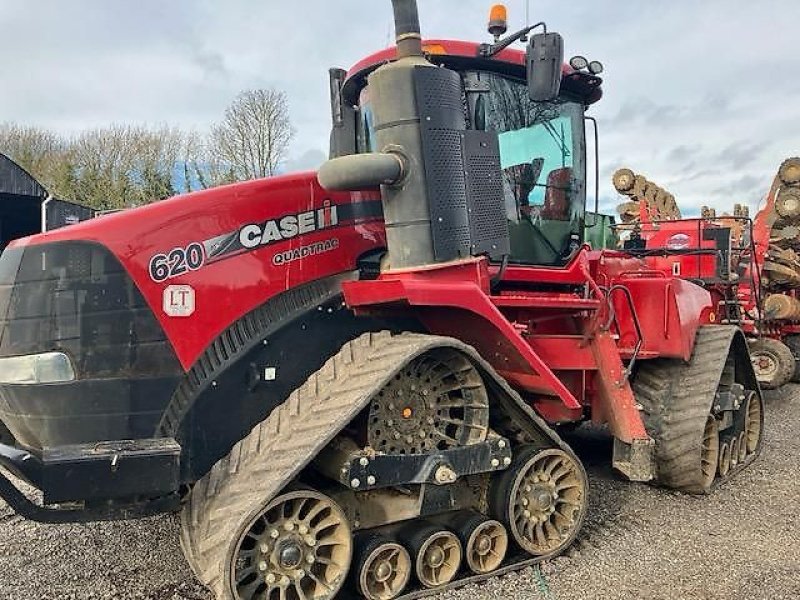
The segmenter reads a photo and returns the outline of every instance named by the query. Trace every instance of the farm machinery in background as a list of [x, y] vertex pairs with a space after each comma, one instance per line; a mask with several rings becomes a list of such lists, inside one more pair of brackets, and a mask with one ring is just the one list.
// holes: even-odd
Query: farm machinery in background
[[620, 169], [613, 177], [614, 188], [630, 200], [617, 207], [622, 223], [616, 229], [624, 248], [642, 257], [654, 268], [666, 273], [690, 279], [707, 288], [714, 296], [717, 309], [713, 315], [715, 321], [740, 326], [748, 336], [752, 362], [761, 386], [766, 389], [774, 389], [790, 381], [800, 381], [800, 185], [800, 158], [790, 158], [783, 162], [772, 184], [763, 207], [751, 221], [748, 206], [736, 204], [732, 214], [717, 216], [715, 209], [702, 207], [700, 219], [682, 219], [672, 196], [628, 169]]
[[[583, 243], [587, 184], [586, 109], [601, 99], [601, 64], [576, 57], [563, 63], [563, 39], [540, 23], [506, 36], [505, 8], [493, 8], [488, 43], [422, 39], [415, 0], [393, 0], [398, 45], [330, 73], [332, 117], [331, 159], [319, 170], [202, 191], [14, 242], [0, 257], [0, 419], [8, 429], [0, 449], [0, 463], [42, 491], [44, 504], [35, 504], [1, 475], [0, 494], [22, 516], [49, 522], [125, 518], [181, 510], [181, 543], [192, 571], [220, 599], [329, 600], [340, 594], [382, 600], [425, 593], [503, 573], [557, 555], [574, 541], [588, 509], [588, 482], [582, 463], [553, 427], [590, 421], [609, 425], [613, 467], [631, 481], [652, 481], [690, 493], [705, 494], [756, 459], [762, 443], [763, 402], [740, 328], [712, 323], [717, 307], [709, 290], [678, 275], [656, 271], [634, 252], [593, 249]], [[510, 47], [524, 39], [526, 52]]]

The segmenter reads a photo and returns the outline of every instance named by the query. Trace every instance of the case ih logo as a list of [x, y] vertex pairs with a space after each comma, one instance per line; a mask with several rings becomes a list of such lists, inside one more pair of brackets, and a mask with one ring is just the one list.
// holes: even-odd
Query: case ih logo
[[[365, 197], [359, 201], [335, 205], [329, 200], [324, 201], [321, 208], [282, 216], [259, 223], [248, 223], [236, 230], [227, 232], [201, 242], [192, 242], [188, 246], [174, 248], [170, 252], [155, 254], [149, 262], [149, 273], [152, 280], [160, 283], [210, 264], [274, 244], [297, 238], [319, 231], [382, 218], [382, 206], [379, 198]], [[334, 238], [276, 254], [272, 261], [276, 267], [299, 259], [335, 250], [340, 242]]]
[[251, 249], [290, 239], [327, 228], [334, 227], [338, 224], [337, 207], [328, 202], [320, 209], [286, 216], [268, 221], [263, 224], [248, 224], [242, 227], [239, 232], [239, 242], [243, 248]]

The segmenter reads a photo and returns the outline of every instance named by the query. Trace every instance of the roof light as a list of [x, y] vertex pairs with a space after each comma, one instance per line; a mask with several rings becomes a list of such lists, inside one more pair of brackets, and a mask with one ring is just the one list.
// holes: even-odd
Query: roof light
[[604, 69], [603, 64], [598, 61], [592, 61], [588, 64], [588, 68], [591, 74], [598, 75], [602, 73]]
[[443, 55], [447, 54], [447, 50], [443, 45], [439, 44], [424, 44], [423, 47], [423, 52], [429, 55]]
[[501, 4], [496, 4], [491, 7], [488, 28], [488, 32], [496, 38], [500, 37], [507, 32], [508, 26], [508, 18], [506, 5]]
[[571, 58], [570, 61], [570, 66], [574, 69], [579, 71], [588, 68], [589, 64], [588, 60], [584, 57], [579, 55]]

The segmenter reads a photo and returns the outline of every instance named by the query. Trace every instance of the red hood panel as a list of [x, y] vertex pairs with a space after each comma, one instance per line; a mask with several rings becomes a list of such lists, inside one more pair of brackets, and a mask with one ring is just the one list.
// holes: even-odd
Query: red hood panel
[[164, 329], [185, 369], [189, 368], [201, 353], [225, 328], [278, 293], [322, 277], [355, 269], [358, 256], [385, 243], [378, 191], [330, 194], [319, 186], [315, 173], [302, 173], [226, 186], [181, 196], [16, 241], [13, 246], [75, 240], [98, 242], [112, 251], [131, 275]]

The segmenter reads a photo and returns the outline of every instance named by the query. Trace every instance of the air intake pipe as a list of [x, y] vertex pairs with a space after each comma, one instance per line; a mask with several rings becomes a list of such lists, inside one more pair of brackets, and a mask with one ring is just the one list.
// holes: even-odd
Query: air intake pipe
[[396, 33], [397, 53], [398, 58], [403, 58], [413, 56], [423, 56], [422, 47], [421, 31], [416, 0], [392, 0]]

